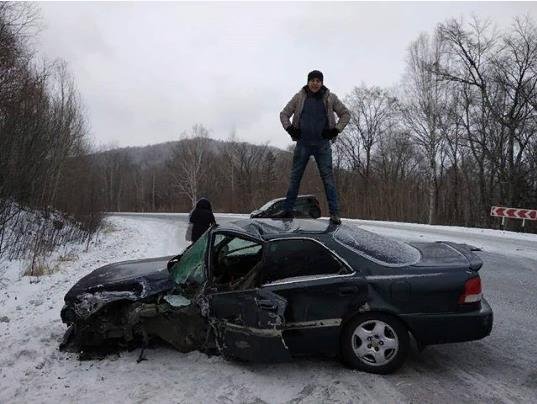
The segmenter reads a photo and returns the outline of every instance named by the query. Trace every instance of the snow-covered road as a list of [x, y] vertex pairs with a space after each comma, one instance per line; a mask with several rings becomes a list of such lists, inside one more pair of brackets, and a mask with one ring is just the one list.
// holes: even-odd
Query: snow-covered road
[[487, 229], [469, 228], [450, 226], [427, 225], [407, 223], [383, 222], [379, 221], [351, 220], [355, 223], [368, 230], [373, 231], [386, 236], [408, 241], [438, 240], [451, 241], [470, 244], [489, 252], [501, 252], [502, 254], [515, 256], [525, 258], [532, 258], [537, 260], [537, 235]]
[[[270, 365], [258, 365], [230, 362], [196, 352], [185, 354], [163, 347], [146, 350], [147, 361], [135, 363], [139, 352], [126, 352], [98, 361], [78, 361], [75, 355], [58, 352], [58, 345], [65, 329], [59, 318], [64, 294], [76, 280], [101, 265], [122, 260], [175, 254], [184, 248], [185, 215], [168, 215], [134, 216], [113, 216], [108, 219], [113, 227], [102, 233], [86, 253], [81, 245], [63, 253], [63, 259], [58, 261], [59, 271], [34, 283], [27, 277], [21, 277], [18, 263], [0, 263], [0, 403], [53, 402], [217, 402], [346, 402], [375, 402], [379, 403], [426, 402], [444, 403], [461, 402], [537, 402], [537, 292], [537, 236], [488, 231], [390, 223], [365, 222], [357, 223], [370, 230], [402, 239], [437, 240], [446, 239], [474, 244], [485, 249], [480, 254], [485, 263], [481, 271], [486, 296], [494, 309], [495, 323], [491, 336], [478, 342], [430, 347], [420, 354], [413, 350], [405, 366], [394, 375], [380, 376], [349, 370], [334, 360], [314, 358]], [[232, 220], [232, 215], [216, 216], [219, 221]]]

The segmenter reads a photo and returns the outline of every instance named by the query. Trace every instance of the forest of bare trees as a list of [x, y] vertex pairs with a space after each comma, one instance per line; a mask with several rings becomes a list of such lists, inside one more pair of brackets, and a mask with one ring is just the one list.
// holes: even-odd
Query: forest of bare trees
[[[39, 21], [36, 7], [29, 3], [22, 4], [0, 2], [0, 255], [9, 254], [12, 258], [26, 255], [31, 251], [34, 255], [41, 255], [52, 249], [57, 244], [72, 239], [82, 239], [96, 230], [101, 218], [97, 189], [98, 185], [93, 161], [88, 155], [87, 130], [78, 93], [66, 65], [61, 61], [46, 62], [37, 58], [28, 45], [28, 41], [36, 31]], [[29, 220], [29, 212], [40, 212], [41, 220]], [[64, 227], [66, 220], [76, 225], [70, 226]]]
[[[499, 220], [489, 216], [491, 205], [536, 209], [537, 205], [537, 27], [529, 18], [518, 18], [502, 31], [485, 22], [474, 19], [467, 22], [452, 20], [439, 24], [434, 32], [421, 34], [408, 48], [405, 73], [398, 86], [391, 88], [361, 85], [354, 88], [344, 99], [352, 115], [350, 123], [333, 147], [335, 172], [344, 217], [472, 226], [499, 227]], [[232, 134], [227, 141], [210, 140], [208, 129], [198, 124], [182, 135], [180, 141], [169, 145], [169, 153], [159, 161], [146, 165], [129, 161], [128, 153], [118, 150], [105, 153], [109, 162], [102, 170], [107, 173], [115, 167], [115, 181], [108, 177], [105, 195], [113, 197], [105, 202], [108, 210], [169, 211], [188, 211], [199, 196], [209, 197], [218, 212], [249, 212], [266, 201], [286, 194], [292, 152], [263, 145], [253, 145], [238, 141]], [[309, 164], [300, 192], [317, 194], [326, 212], [323, 189], [313, 164]], [[522, 221], [513, 221], [507, 224], [513, 229], [519, 229]], [[535, 223], [526, 223], [526, 230], [535, 231]]]
[[[489, 215], [492, 205], [537, 209], [537, 26], [528, 18], [518, 18], [502, 30], [477, 19], [467, 21], [449, 20], [439, 24], [433, 32], [422, 33], [408, 46], [405, 72], [397, 86], [386, 88], [362, 84], [355, 87], [343, 98], [351, 113], [351, 122], [333, 145], [334, 168], [343, 217], [499, 228], [500, 220]], [[78, 224], [76, 233], [64, 237], [86, 237], [97, 229], [104, 211], [188, 212], [201, 196], [209, 197], [216, 212], [248, 213], [273, 198], [284, 196], [287, 190], [293, 149], [283, 150], [267, 145], [255, 145], [240, 141], [233, 132], [227, 135], [227, 140], [215, 140], [209, 128], [199, 123], [181, 133], [176, 141], [156, 145], [99, 151], [91, 150], [88, 141], [88, 132], [79, 95], [65, 63], [39, 61], [27, 46], [37, 19], [34, 6], [0, 2], [0, 224], [0, 256], [6, 249], [5, 229], [8, 222], [19, 221], [20, 233], [32, 236], [16, 238], [19, 247], [9, 250], [21, 252], [52, 247], [62, 226], [57, 219], [47, 219], [47, 212], [60, 212]], [[327, 210], [323, 187], [314, 164], [309, 164], [301, 184], [301, 193], [315, 193], [318, 197], [325, 215]], [[36, 231], [25, 231], [24, 213], [26, 209], [38, 210], [44, 214], [43, 225]], [[512, 229], [520, 229], [521, 222], [513, 220], [507, 224]], [[526, 223], [526, 231], [537, 231], [534, 223]], [[178, 121], [178, 128], [190, 126]], [[283, 130], [274, 136], [287, 136]]]

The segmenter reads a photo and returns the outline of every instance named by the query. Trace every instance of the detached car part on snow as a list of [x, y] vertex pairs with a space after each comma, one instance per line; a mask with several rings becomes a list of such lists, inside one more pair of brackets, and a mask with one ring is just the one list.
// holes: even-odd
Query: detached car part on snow
[[409, 332], [413, 335], [420, 346], [481, 339], [490, 334], [493, 320], [492, 310], [481, 294], [479, 271], [483, 261], [465, 245], [446, 242], [405, 244], [350, 225], [333, 226], [324, 220], [301, 219], [289, 220], [247, 219], [211, 228], [180, 256], [125, 262], [102, 267], [83, 278], [66, 294], [61, 318], [69, 327], [61, 348], [81, 352], [133, 347], [157, 339], [164, 340], [182, 352], [194, 350], [219, 353], [226, 357], [252, 361], [283, 361], [297, 355], [318, 354], [341, 355], [344, 361], [354, 368], [376, 373], [389, 373], [401, 366], [409, 351]]

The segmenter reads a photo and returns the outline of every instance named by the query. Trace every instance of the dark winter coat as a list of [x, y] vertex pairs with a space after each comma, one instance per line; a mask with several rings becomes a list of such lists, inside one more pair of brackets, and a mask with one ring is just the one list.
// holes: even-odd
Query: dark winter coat
[[310, 145], [317, 145], [329, 142], [329, 140], [322, 137], [322, 131], [328, 127], [328, 122], [326, 108], [324, 104], [323, 99], [326, 89], [324, 86], [317, 93], [313, 93], [306, 87], [305, 89], [307, 94], [300, 116], [300, 122], [301, 136], [299, 142]]
[[191, 213], [189, 218], [189, 222], [193, 224], [192, 231], [192, 242], [197, 241], [206, 230], [212, 225], [216, 223], [209, 200], [205, 198], [201, 198], [197, 203], [195, 209]]
[[[330, 92], [327, 88], [323, 86], [324, 89], [323, 100], [325, 106], [328, 122], [328, 129], [337, 128], [341, 133], [350, 120], [350, 113], [343, 103], [338, 98], [335, 94]], [[306, 86], [303, 88], [296, 94], [292, 98], [280, 113], [280, 118], [283, 128], [286, 129], [292, 124], [296, 128], [300, 128], [300, 117], [307, 97]], [[339, 119], [336, 123], [335, 115], [337, 115]]]

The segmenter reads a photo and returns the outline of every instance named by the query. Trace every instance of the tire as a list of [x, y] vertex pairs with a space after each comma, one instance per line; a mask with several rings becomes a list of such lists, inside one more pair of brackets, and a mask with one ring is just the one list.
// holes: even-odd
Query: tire
[[400, 320], [393, 316], [382, 313], [367, 313], [353, 318], [344, 328], [341, 335], [341, 353], [343, 359], [350, 367], [371, 373], [386, 374], [393, 372], [402, 366], [408, 354], [409, 348], [409, 336], [407, 328]]

